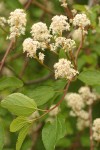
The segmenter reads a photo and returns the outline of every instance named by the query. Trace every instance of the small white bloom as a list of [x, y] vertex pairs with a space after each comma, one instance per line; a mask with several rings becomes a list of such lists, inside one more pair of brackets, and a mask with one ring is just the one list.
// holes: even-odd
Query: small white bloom
[[70, 30], [70, 26], [68, 22], [66, 21], [68, 20], [67, 16], [61, 15], [59, 16], [57, 15], [52, 18], [52, 22], [50, 26], [50, 32], [51, 30], [54, 35], [57, 34], [62, 35], [62, 32], [65, 31], [69, 31]]
[[83, 107], [84, 109], [84, 105], [85, 106], [82, 98], [79, 94], [75, 93], [70, 93], [65, 96], [65, 100], [67, 101], [67, 105], [71, 108], [76, 115], [78, 115], [76, 114], [80, 112]]
[[59, 58], [59, 62], [54, 64], [55, 75], [55, 79], [60, 78], [70, 79], [68, 80], [72, 79], [75, 75], [76, 76], [77, 73], [78, 75], [78, 71], [76, 71], [73, 67], [73, 66], [70, 61], [69, 61], [66, 59], [62, 59], [64, 58], [60, 59]]
[[95, 141], [100, 142], [100, 118], [98, 118], [94, 120], [93, 125], [93, 129], [92, 127], [93, 131], [93, 137]]
[[39, 60], [43, 63], [45, 55], [43, 53], [39, 52]]
[[[51, 111], [49, 112], [49, 116], [54, 117], [59, 113], [59, 108], [57, 107], [55, 108]], [[53, 105], [49, 108], [51, 109], [56, 105]]]
[[83, 14], [78, 14], [74, 17], [73, 21], [73, 25], [76, 26], [80, 27], [84, 29], [84, 27], [88, 26], [89, 24], [90, 26], [90, 21], [87, 17], [86, 14], [85, 14], [81, 13]]
[[24, 35], [25, 33], [26, 22], [27, 22], [26, 18], [26, 14], [25, 14], [23, 9], [16, 9], [16, 10], [10, 13], [10, 17], [9, 18], [8, 23], [10, 26], [10, 34], [9, 39], [10, 39], [20, 36], [21, 34]]
[[67, 6], [66, 0], [58, 0], [62, 3], [61, 6], [66, 8]]
[[77, 129], [81, 131], [82, 130], [84, 130], [87, 126], [88, 128], [90, 123], [89, 120], [86, 120], [79, 118], [77, 120]]
[[40, 49], [40, 43], [37, 41], [33, 41], [33, 39], [29, 38], [28, 38], [24, 40], [23, 45], [23, 52], [27, 52], [27, 56], [31, 57], [31, 58], [36, 56], [36, 52], [39, 47]]
[[31, 31], [32, 36], [34, 40], [36, 40], [40, 42], [48, 42], [49, 41], [51, 36], [50, 35], [46, 24], [41, 22], [37, 22], [39, 23], [36, 23], [32, 26]]
[[75, 48], [76, 46], [76, 45], [75, 41], [71, 39], [67, 39], [64, 37], [59, 37], [57, 38], [56, 38], [55, 42], [55, 46], [58, 47], [60, 47], [66, 51], [64, 52], [69, 51]]
[[7, 22], [6, 18], [4, 17], [0, 17], [0, 26], [3, 27], [4, 27]]
[[83, 98], [84, 102], [88, 105], [89, 105], [93, 104], [94, 100], [95, 102], [97, 98], [96, 95], [95, 93], [94, 95], [94, 93], [90, 91], [90, 88], [85, 86], [86, 87], [81, 87], [79, 90], [79, 92]]

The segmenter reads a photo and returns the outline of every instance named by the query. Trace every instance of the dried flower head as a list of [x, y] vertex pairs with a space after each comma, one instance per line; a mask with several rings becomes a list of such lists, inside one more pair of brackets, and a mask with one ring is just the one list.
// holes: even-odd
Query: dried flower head
[[8, 23], [10, 26], [10, 34], [9, 39], [10, 39], [20, 36], [21, 34], [24, 35], [25, 33], [25, 29], [27, 20], [26, 19], [26, 15], [23, 9], [16, 9], [16, 10], [10, 13], [10, 17], [9, 18]]

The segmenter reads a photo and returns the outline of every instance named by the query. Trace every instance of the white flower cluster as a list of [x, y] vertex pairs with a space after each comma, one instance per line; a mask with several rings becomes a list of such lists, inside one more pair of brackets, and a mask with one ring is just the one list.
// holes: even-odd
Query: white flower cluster
[[90, 25], [90, 21], [87, 17], [86, 14], [82, 13], [83, 14], [76, 14], [74, 18], [73, 19], [73, 25], [76, 26], [77, 26], [83, 29], [87, 26]]
[[34, 41], [35, 40], [36, 40], [40, 42], [48, 42], [48, 41], [50, 37], [49, 31], [46, 24], [41, 22], [37, 22], [39, 23], [35, 23], [32, 27], [31, 29], [31, 33]]
[[75, 76], [76, 76], [77, 73], [78, 75], [78, 71], [76, 71], [73, 67], [73, 66], [70, 61], [69, 61], [66, 59], [63, 58], [58, 60], [60, 61], [54, 64], [55, 78], [55, 79], [60, 78], [65, 78], [67, 81], [67, 79], [70, 80]]
[[25, 29], [27, 20], [26, 19], [26, 15], [23, 9], [16, 9], [16, 10], [10, 13], [10, 17], [9, 18], [8, 23], [10, 26], [10, 34], [9, 39], [15, 38], [21, 35], [21, 34], [24, 35], [25, 33]]
[[58, 0], [62, 3], [61, 6], [66, 8], [67, 6], [66, 0]]
[[30, 58], [34, 57], [35, 59], [36, 55], [36, 52], [39, 47], [40, 49], [40, 43], [37, 41], [33, 41], [33, 39], [29, 38], [28, 38], [24, 40], [23, 45], [23, 52], [27, 52], [27, 56], [32, 57]]
[[93, 101], [94, 103], [97, 99], [96, 95], [92, 92], [91, 93], [89, 87], [82, 87], [79, 89], [79, 93], [68, 93], [65, 97], [66, 103], [67, 101], [67, 106], [71, 108], [70, 115], [74, 117], [78, 117], [77, 120], [77, 127], [79, 130], [83, 130], [84, 128], [89, 126], [89, 114], [85, 109], [87, 105], [89, 105], [93, 104]]
[[51, 122], [52, 123], [53, 122], [55, 118], [58, 114], [60, 111], [59, 107], [54, 108], [55, 106], [55, 104], [53, 104], [50, 108], [50, 109], [55, 108], [47, 114], [50, 116], [46, 119], [46, 122]]
[[93, 128], [93, 139], [98, 142], [100, 142], [100, 118], [98, 118], [94, 120], [92, 130]]
[[63, 48], [65, 51], [66, 53], [67, 49], [69, 51], [73, 50], [76, 46], [76, 45], [75, 41], [71, 39], [67, 39], [64, 37], [60, 37], [56, 38], [55, 42], [55, 46], [56, 48], [59, 47]]
[[79, 92], [83, 99], [86, 104], [89, 105], [93, 104], [93, 102], [97, 100], [97, 97], [95, 93], [91, 92], [89, 87], [81, 87], [79, 90]]
[[[45, 55], [43, 54], [45, 53], [40, 52], [38, 53], [38, 51], [36, 50], [41, 49], [42, 49], [43, 52], [47, 47], [46, 43], [47, 45], [50, 39], [50, 36], [49, 31], [45, 23], [39, 22], [40, 23], [36, 23], [32, 26], [31, 30], [32, 38], [28, 38], [24, 40], [23, 45], [23, 52], [27, 52], [27, 56], [32, 57], [30, 58], [34, 57], [32, 58], [37, 58], [41, 61], [39, 62], [43, 63]], [[38, 57], [37, 57], [37, 53], [39, 54], [38, 55]]]
[[4, 17], [0, 17], [0, 25], [1, 27], [5, 27], [5, 25], [7, 22], [6, 18]]
[[61, 15], [59, 16], [57, 15], [52, 18], [52, 22], [50, 26], [50, 32], [51, 30], [53, 35], [58, 35], [62, 36], [62, 32], [65, 31], [69, 31], [70, 30], [70, 26], [68, 22], [66, 21], [68, 20], [67, 16]]

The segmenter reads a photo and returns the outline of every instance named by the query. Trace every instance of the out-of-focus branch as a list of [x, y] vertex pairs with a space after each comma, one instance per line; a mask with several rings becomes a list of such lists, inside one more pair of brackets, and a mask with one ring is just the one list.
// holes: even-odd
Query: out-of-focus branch
[[54, 13], [46, 8], [46, 7], [37, 1], [35, 1], [33, 0], [32, 3], [47, 13], [51, 15], [55, 15], [55, 13]]
[[14, 40], [10, 40], [12, 41], [10, 42], [8, 47], [0, 63], [0, 73], [4, 65], [6, 59], [14, 44]]
[[35, 84], [43, 82], [47, 80], [53, 76], [53, 73], [51, 73], [43, 77], [39, 78], [35, 80], [25, 82], [26, 86], [27, 85]]

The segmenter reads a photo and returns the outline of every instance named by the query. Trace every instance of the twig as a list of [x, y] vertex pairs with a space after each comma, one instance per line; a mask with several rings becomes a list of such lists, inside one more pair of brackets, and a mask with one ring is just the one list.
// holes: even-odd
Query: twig
[[25, 60], [21, 71], [19, 75], [21, 77], [22, 77], [24, 73], [27, 66], [28, 66], [29, 58], [25, 57]]
[[36, 1], [32, 1], [33, 4], [37, 6], [41, 9], [47, 13], [51, 15], [56, 15], [54, 13], [49, 10], [43, 5]]
[[24, 9], [27, 10], [31, 4], [32, 2], [32, 0], [28, 0], [28, 2], [24, 5]]
[[35, 80], [25, 82], [26, 86], [27, 85], [35, 84], [43, 82], [47, 80], [51, 77], [52, 77], [53, 74], [51, 73], [43, 77], [39, 78]]
[[92, 105], [90, 105], [89, 108], [89, 114], [90, 126], [90, 150], [94, 150], [94, 146], [93, 137], [92, 124]]
[[82, 36], [80, 44], [76, 52], [75, 57], [75, 64], [77, 61], [77, 59], [81, 49], [83, 45], [84, 38], [83, 33], [83, 29], [82, 32]]
[[5, 54], [0, 63], [0, 73], [4, 65], [6, 58], [11, 50], [14, 44], [14, 40], [11, 40], [11, 41], [5, 53]]

